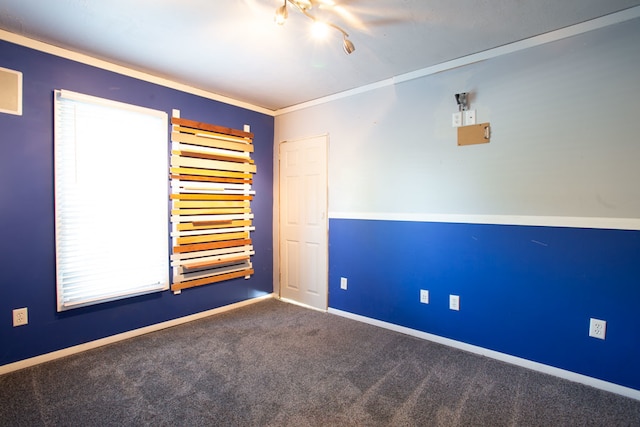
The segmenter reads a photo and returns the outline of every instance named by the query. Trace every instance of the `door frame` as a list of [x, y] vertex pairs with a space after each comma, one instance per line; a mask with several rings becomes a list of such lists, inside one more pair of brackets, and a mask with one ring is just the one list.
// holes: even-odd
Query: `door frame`
[[[277, 143], [276, 155], [274, 161], [274, 210], [276, 210], [274, 217], [273, 249], [274, 253], [274, 294], [278, 299], [282, 299], [282, 259], [280, 251], [282, 235], [281, 218], [281, 213], [283, 208], [280, 195], [281, 191], [280, 175], [281, 151], [283, 144], [318, 138], [324, 138], [324, 142], [326, 155], [326, 159], [324, 167], [326, 172], [325, 190], [326, 194], [326, 204], [324, 208], [325, 213], [324, 218], [326, 241], [325, 247], [322, 249], [326, 256], [327, 261], [326, 266], [326, 284], [325, 307], [320, 311], [327, 311], [329, 298], [328, 292], [329, 248], [329, 217], [328, 213], [329, 199], [329, 148], [330, 146], [329, 133], [293, 139], [283, 140]], [[317, 310], [320, 309], [287, 299], [287, 301], [293, 303]]]

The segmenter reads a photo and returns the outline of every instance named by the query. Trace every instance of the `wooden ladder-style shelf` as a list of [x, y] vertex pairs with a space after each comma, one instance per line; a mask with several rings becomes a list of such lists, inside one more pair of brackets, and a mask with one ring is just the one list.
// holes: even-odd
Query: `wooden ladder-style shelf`
[[254, 150], [252, 133], [230, 128], [173, 117], [171, 164], [170, 168], [171, 188], [171, 200], [172, 248], [171, 263], [173, 274], [171, 290], [178, 294], [184, 289], [241, 277], [248, 278], [254, 273], [250, 257], [254, 252], [250, 232], [255, 230], [251, 205], [255, 192], [251, 187], [256, 169], [255, 161], [250, 157]]

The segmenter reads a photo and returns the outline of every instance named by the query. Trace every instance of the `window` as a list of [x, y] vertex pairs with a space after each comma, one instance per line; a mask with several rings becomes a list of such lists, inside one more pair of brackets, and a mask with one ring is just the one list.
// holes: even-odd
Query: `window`
[[167, 113], [61, 90], [55, 93], [55, 209], [57, 287], [58, 311], [168, 289], [169, 283], [168, 250], [168, 172]]

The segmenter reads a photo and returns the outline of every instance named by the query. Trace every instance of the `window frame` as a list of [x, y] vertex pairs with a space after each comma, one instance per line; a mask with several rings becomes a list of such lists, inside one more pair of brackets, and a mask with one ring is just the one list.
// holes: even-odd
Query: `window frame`
[[[169, 218], [168, 195], [169, 189], [168, 166], [168, 116], [166, 112], [64, 90], [54, 90], [54, 170], [57, 312], [166, 290], [170, 288], [169, 267]], [[84, 206], [87, 197], [98, 203], [93, 215], [76, 215], [77, 223], [96, 222], [91, 216], [99, 216], [103, 219], [100, 226], [89, 225], [83, 230], [96, 231], [87, 238], [85, 233], [75, 234], [81, 238], [71, 238], [75, 226], [68, 212]], [[129, 235], [120, 235], [103, 231], [114, 223], [118, 226], [125, 224], [121, 214], [134, 224], [122, 228], [135, 227], [135, 231], [149, 228], [139, 241]], [[105, 166], [94, 161], [100, 158], [99, 154], [86, 154], [97, 147], [104, 153], [118, 156], [118, 164], [104, 161], [110, 168], [107, 176], [100, 176], [94, 170], [104, 170]], [[90, 255], [89, 246], [95, 251], [94, 242], [107, 242], [123, 254], [116, 266], [112, 261], [116, 257], [112, 250]], [[119, 129], [121, 123], [110, 123], [111, 113], [117, 117], [128, 117], [140, 125], [129, 134]], [[107, 195], [117, 190], [118, 200], [100, 195], [86, 197], [89, 183], [95, 183], [99, 189], [108, 188]], [[105, 128], [94, 130], [99, 136], [87, 132], [77, 120], [98, 120]], [[94, 288], [105, 292], [83, 293], [81, 298], [70, 297], [74, 289], [91, 289], [90, 283], [99, 283]], [[112, 135], [119, 128], [117, 142], [113, 144], [114, 154], [110, 151], [113, 138], [108, 139], [109, 145], [98, 146], [104, 135]], [[72, 108], [73, 123], [62, 117], [62, 108]], [[83, 116], [84, 108], [105, 113], [87, 117]], [[93, 271], [84, 265], [85, 258], [95, 263], [99, 268]], [[69, 253], [81, 254], [82, 263], [68, 264], [69, 260], [77, 256]], [[107, 279], [94, 279], [103, 268], [109, 271]], [[135, 173], [120, 165], [121, 160], [126, 166], [137, 161]], [[71, 194], [84, 184], [79, 196]], [[142, 209], [149, 209], [148, 216], [140, 213]], [[81, 275], [82, 279], [72, 279], [73, 274]], [[66, 202], [67, 192], [71, 195], [71, 202]], [[143, 153], [150, 154], [151, 161], [144, 157]], [[111, 212], [105, 221], [105, 209]], [[123, 200], [131, 204], [122, 208]], [[68, 250], [72, 247], [86, 250]], [[148, 253], [152, 254], [149, 260], [145, 259]], [[145, 130], [142, 136], [135, 133]], [[122, 177], [124, 182], [115, 182]], [[136, 259], [131, 259], [135, 250]], [[148, 133], [144, 127], [150, 125]], [[123, 156], [132, 156], [123, 160]], [[155, 150], [156, 143], [160, 146]]]

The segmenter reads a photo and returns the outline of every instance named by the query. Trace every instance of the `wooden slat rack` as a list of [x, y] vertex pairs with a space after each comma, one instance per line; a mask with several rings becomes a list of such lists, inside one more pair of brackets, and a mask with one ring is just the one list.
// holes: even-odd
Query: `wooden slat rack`
[[250, 257], [255, 254], [249, 232], [254, 231], [251, 203], [255, 193], [252, 189], [253, 177], [257, 170], [251, 155], [254, 151], [252, 133], [205, 123], [173, 117], [172, 143], [170, 172], [171, 184], [171, 199], [172, 248], [171, 263], [173, 274], [171, 290], [178, 294], [184, 289], [242, 277], [249, 278], [254, 272]]

